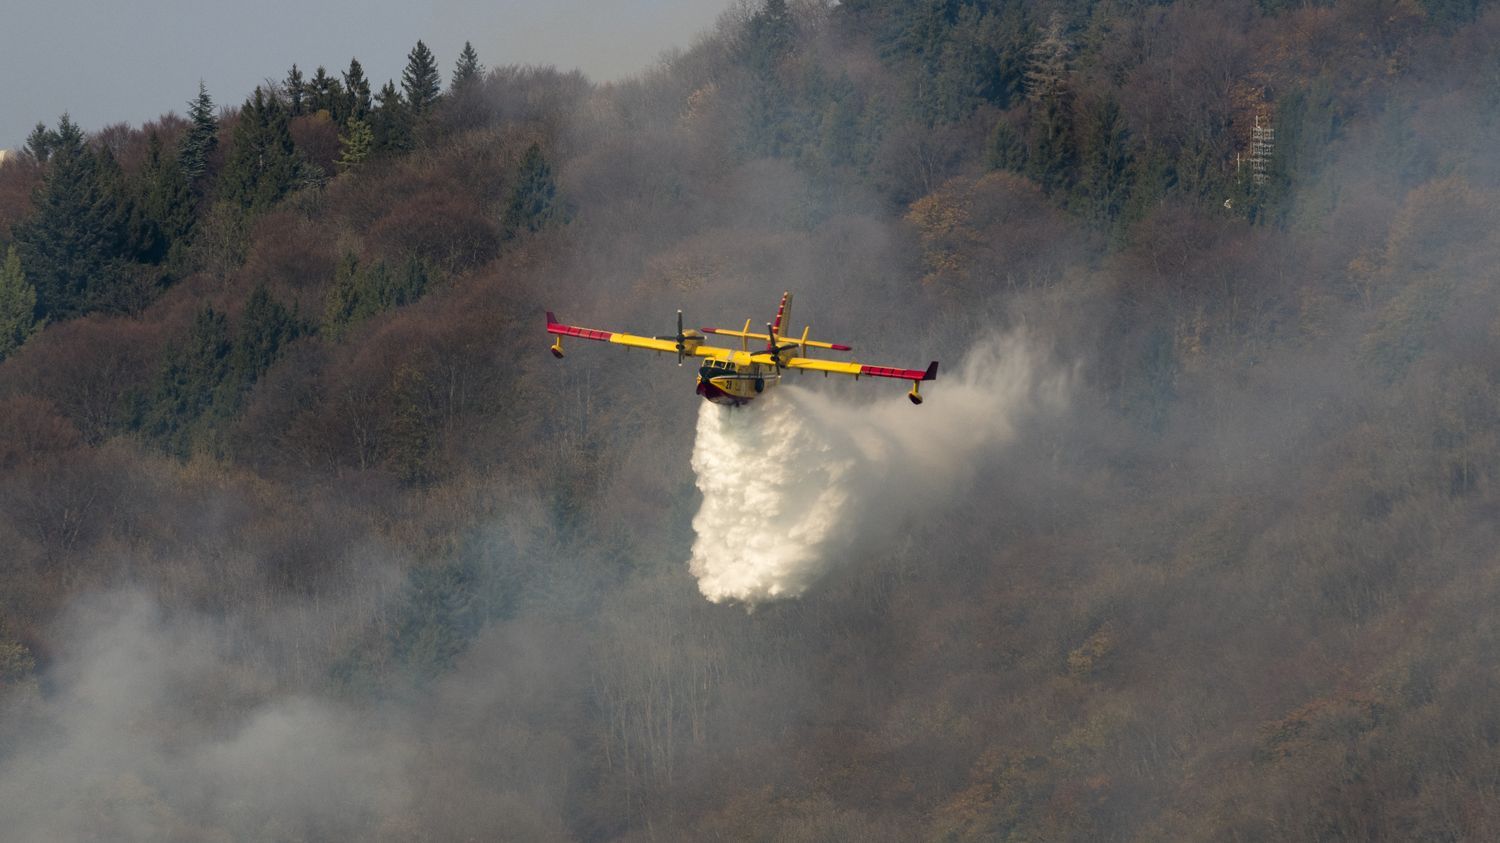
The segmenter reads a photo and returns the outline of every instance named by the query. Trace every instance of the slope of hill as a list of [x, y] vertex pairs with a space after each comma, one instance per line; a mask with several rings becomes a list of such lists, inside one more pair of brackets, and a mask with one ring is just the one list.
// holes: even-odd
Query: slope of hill
[[[412, 51], [409, 85], [375, 91], [360, 69], [288, 78], [222, 110], [203, 91], [191, 114], [87, 136], [64, 117], [0, 171], [0, 569], [0, 819], [26, 839], [533, 840], [1489, 839], [1499, 833], [1500, 677], [1493, 614], [1500, 433], [1500, 158], [1500, 15], [1491, 4], [1363, 0], [1300, 7], [1274, 2], [1026, 4], [963, 0], [792, 4], [771, 0], [635, 79], [607, 86], [543, 67], [460, 68], [446, 88], [426, 47]], [[655, 335], [679, 306], [699, 325], [760, 319], [788, 287], [819, 334], [857, 343], [862, 361], [945, 361], [920, 410], [878, 384], [811, 381], [796, 406], [822, 412], [802, 432], [832, 442], [875, 417], [933, 432], [944, 415], [977, 421], [936, 438], [961, 460], [865, 450], [855, 504], [921, 501], [920, 516], [874, 518], [818, 549], [824, 564], [799, 598], [747, 606], [705, 601], [688, 567], [701, 497], [691, 461], [702, 405], [674, 360], [592, 347], [552, 361], [540, 314]], [[983, 376], [1020, 359], [1002, 405], [974, 404]]]

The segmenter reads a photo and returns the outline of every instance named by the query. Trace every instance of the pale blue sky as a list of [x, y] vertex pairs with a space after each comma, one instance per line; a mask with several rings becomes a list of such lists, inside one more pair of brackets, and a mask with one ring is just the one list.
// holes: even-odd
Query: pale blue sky
[[64, 110], [90, 132], [117, 121], [138, 125], [170, 110], [182, 113], [202, 78], [217, 104], [239, 104], [263, 79], [282, 77], [294, 61], [310, 74], [320, 63], [332, 72], [346, 69], [351, 57], [357, 57], [375, 86], [399, 77], [407, 53], [420, 37], [435, 52], [446, 78], [465, 40], [472, 41], [485, 67], [515, 63], [552, 64], [564, 69], [578, 68], [600, 82], [641, 70], [668, 48], [689, 46], [697, 35], [709, 29], [733, 0], [239, 0], [5, 0], [0, 16], [0, 148], [18, 148], [38, 120], [52, 124]]

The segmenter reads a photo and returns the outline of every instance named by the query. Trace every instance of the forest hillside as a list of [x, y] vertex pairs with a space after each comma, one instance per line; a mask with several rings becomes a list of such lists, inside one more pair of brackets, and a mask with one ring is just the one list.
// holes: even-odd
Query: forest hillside
[[[183, 91], [186, 111], [88, 132], [51, 114], [0, 168], [0, 822], [14, 840], [713, 840], [830, 841], [1500, 839], [1500, 829], [1500, 186], [1500, 7], [1477, 0], [1220, 1], [769, 0], [739, 5], [712, 32], [621, 83], [475, 54], [439, 58], [417, 40], [401, 80], [370, 80], [357, 60], [312, 55], [254, 91]], [[796, 293], [793, 329], [855, 346], [859, 362], [943, 369], [913, 408], [896, 382], [809, 377], [734, 412], [704, 403], [671, 357], [572, 340], [564, 361], [547, 355], [546, 309], [578, 326], [667, 335], [679, 307], [692, 325], [763, 324], [785, 289]], [[780, 589], [734, 585], [749, 547], [772, 547]], [[827, 516], [813, 532], [788, 527], [797, 511]], [[771, 499], [744, 493], [775, 474]]]

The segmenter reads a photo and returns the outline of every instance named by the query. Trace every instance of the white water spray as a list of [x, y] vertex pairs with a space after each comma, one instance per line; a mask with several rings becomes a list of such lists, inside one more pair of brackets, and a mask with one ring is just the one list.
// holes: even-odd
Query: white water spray
[[1066, 391], [1066, 377], [1041, 377], [1036, 356], [1020, 337], [982, 343], [969, 353], [958, 376], [936, 381], [925, 393], [926, 405], [913, 408], [900, 393], [869, 405], [853, 405], [790, 385], [743, 409], [706, 404], [701, 407], [692, 464], [704, 501], [692, 524], [696, 534], [689, 566], [708, 600], [753, 603], [798, 596], [859, 546], [871, 546], [896, 537], [902, 528], [969, 488], [977, 460], [1013, 439], [1016, 422], [1026, 413], [1060, 407]]

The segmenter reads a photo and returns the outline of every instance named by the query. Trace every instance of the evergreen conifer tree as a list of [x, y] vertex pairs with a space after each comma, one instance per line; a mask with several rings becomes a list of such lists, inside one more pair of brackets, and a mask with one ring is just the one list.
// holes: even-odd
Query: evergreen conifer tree
[[374, 147], [374, 134], [369, 124], [358, 118], [351, 118], [345, 131], [340, 136], [341, 151], [337, 163], [341, 171], [345, 172], [356, 169], [368, 158]]
[[326, 335], [336, 339], [342, 334], [346, 326], [354, 319], [360, 296], [360, 269], [357, 255], [351, 252], [345, 252], [341, 257], [335, 269], [334, 280], [328, 291], [324, 316], [323, 331]]
[[441, 92], [441, 78], [435, 57], [423, 42], [419, 40], [408, 56], [408, 63], [403, 72], [402, 86], [407, 105], [415, 116], [421, 117], [438, 99]]
[[357, 58], [352, 58], [348, 69], [343, 75], [346, 104], [342, 112], [344, 125], [353, 120], [365, 120], [372, 108], [372, 98], [370, 85]]
[[38, 163], [46, 164], [57, 141], [57, 134], [48, 128], [44, 122], [38, 122], [28, 137], [24, 148]]
[[288, 100], [288, 110], [292, 117], [302, 116], [305, 112], [306, 101], [308, 90], [304, 75], [294, 62], [285, 81], [284, 86]]
[[457, 91], [478, 80], [483, 71], [483, 67], [479, 62], [477, 53], [467, 40], [457, 62], [451, 79], [450, 90]]
[[0, 266], [0, 360], [4, 359], [25, 343], [38, 327], [36, 316], [36, 292], [34, 287], [28, 283], [22, 270], [19, 255], [15, 247], [11, 246], [7, 251], [4, 262]]
[[61, 318], [81, 314], [93, 308], [119, 278], [118, 249], [124, 237], [116, 205], [100, 176], [98, 159], [85, 143], [82, 133], [66, 114], [59, 121], [42, 185], [34, 196], [34, 212], [14, 227], [13, 236], [38, 298], [38, 317]]
[[543, 155], [539, 144], [533, 143], [527, 150], [520, 165], [516, 184], [511, 192], [502, 221], [502, 230], [505, 237], [510, 238], [518, 235], [524, 231], [537, 232], [551, 221], [557, 213], [555, 202], [556, 186], [552, 176], [550, 166]]
[[375, 152], [398, 152], [411, 149], [414, 145], [411, 112], [393, 83], [388, 81], [376, 97], [376, 107], [369, 122], [373, 137], [373, 147]]
[[741, 47], [744, 62], [749, 72], [749, 91], [746, 134], [743, 142], [746, 151], [753, 155], [777, 155], [782, 151], [789, 131], [790, 95], [781, 77], [781, 65], [794, 46], [795, 24], [785, 0], [767, 0], [766, 5], [749, 20]]
[[319, 66], [309, 84], [310, 90], [308, 112], [326, 111], [337, 121], [346, 106], [344, 89], [338, 78], [330, 75], [323, 66]]
[[189, 103], [189, 117], [191, 124], [181, 141], [178, 157], [179, 166], [184, 177], [202, 195], [201, 183], [207, 173], [209, 159], [218, 144], [218, 122], [214, 112], [213, 102], [206, 89], [204, 83], [200, 81], [199, 95]]
[[301, 169], [289, 128], [287, 112], [277, 97], [267, 95], [258, 87], [242, 109], [234, 134], [234, 144], [223, 175], [224, 195], [249, 210], [264, 210], [292, 190], [301, 178]]
[[144, 194], [141, 204], [144, 215], [159, 229], [166, 251], [170, 253], [175, 246], [180, 247], [193, 226], [194, 219], [191, 187], [177, 157], [166, 155], [157, 135], [153, 132], [149, 141], [147, 162], [143, 170]]
[[192, 430], [198, 420], [211, 405], [229, 370], [229, 356], [232, 349], [225, 315], [208, 307], [198, 313], [186, 339], [168, 347], [144, 421], [144, 429], [169, 453], [184, 457], [188, 455]]
[[1127, 133], [1120, 107], [1114, 99], [1107, 99], [1086, 111], [1082, 118], [1086, 128], [1082, 132], [1079, 166], [1079, 182], [1076, 188], [1075, 200], [1084, 216], [1097, 223], [1108, 223], [1119, 217], [1126, 203], [1131, 160], [1127, 142]]
[[238, 412], [248, 391], [278, 358], [287, 344], [302, 334], [302, 327], [295, 314], [274, 298], [264, 285], [258, 285], [249, 296], [240, 319], [240, 325], [228, 354], [223, 381], [218, 387], [213, 402], [214, 416], [219, 419], [228, 419]]

